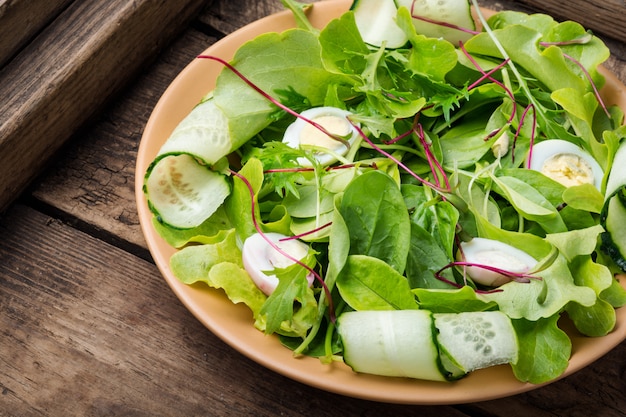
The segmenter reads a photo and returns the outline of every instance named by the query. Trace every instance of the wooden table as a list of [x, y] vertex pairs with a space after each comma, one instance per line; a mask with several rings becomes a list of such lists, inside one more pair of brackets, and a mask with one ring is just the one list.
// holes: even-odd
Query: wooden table
[[[305, 386], [266, 369], [234, 350], [203, 327], [171, 292], [152, 261], [139, 227], [133, 189], [135, 157], [144, 125], [163, 90], [190, 60], [218, 39], [259, 18], [283, 9], [278, 0], [232, 0], [157, 2], [141, 1], [28, 1], [0, 2], [0, 181], [4, 210], [0, 223], [0, 416], [196, 416], [200, 415], [327, 416], [623, 416], [626, 411], [626, 342], [587, 368], [545, 387], [504, 399], [452, 406], [414, 406], [379, 403], [345, 397]], [[623, 31], [625, 7], [619, 1], [488, 1], [480, 3], [487, 7], [552, 12], [556, 17], [579, 20], [604, 38], [614, 54], [606, 66], [626, 82], [626, 38]], [[67, 58], [83, 57], [80, 66]], [[31, 4], [26, 12], [15, 5]]]

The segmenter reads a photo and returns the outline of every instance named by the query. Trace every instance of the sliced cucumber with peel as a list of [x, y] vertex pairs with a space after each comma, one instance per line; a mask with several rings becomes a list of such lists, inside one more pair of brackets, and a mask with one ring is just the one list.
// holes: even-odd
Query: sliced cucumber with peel
[[347, 312], [338, 317], [337, 328], [342, 341], [344, 362], [357, 372], [386, 376], [406, 377], [426, 380], [443, 381], [447, 380], [440, 362], [435, 336], [434, 322], [430, 311], [422, 310], [390, 310], [386, 311], [369, 311]]
[[[429, 37], [445, 39], [457, 47], [460, 41], [466, 42], [473, 34], [456, 29], [454, 26], [472, 31], [476, 29], [476, 25], [471, 10], [471, 3], [467, 0], [395, 0], [396, 6], [408, 8], [413, 17], [413, 24], [417, 33]], [[438, 24], [419, 19], [418, 17], [422, 17], [433, 21], [444, 22], [450, 26], [447, 26]]]
[[176, 127], [159, 151], [158, 156], [172, 154], [188, 153], [203, 161], [206, 165], [211, 165], [230, 153], [234, 148], [230, 136], [227, 117], [215, 103], [212, 97], [204, 100], [196, 106], [192, 110]]
[[518, 355], [518, 344], [516, 335], [510, 319], [507, 315], [499, 311], [490, 311], [488, 312], [471, 312], [436, 314], [434, 316], [435, 326], [438, 330], [437, 338], [442, 350], [442, 354], [447, 356], [445, 362], [460, 368], [463, 372], [468, 373], [478, 369], [508, 363], [516, 363]]
[[147, 170], [144, 181], [144, 191], [150, 207], [161, 223], [180, 229], [188, 229], [198, 226], [212, 215], [230, 193], [230, 187], [227, 177], [211, 168], [240, 145], [232, 143], [226, 116], [215, 104], [210, 95], [201, 102], [180, 122], [160, 149], [154, 161]]
[[426, 310], [391, 310], [387, 311], [368, 311], [348, 312], [338, 316], [337, 327], [343, 347], [344, 360], [354, 371], [385, 376], [404, 377], [437, 381], [454, 380], [474, 370], [505, 363], [516, 363], [518, 355], [517, 337], [510, 320], [505, 314], [498, 311], [434, 314]]
[[226, 176], [213, 170], [208, 166], [200, 163], [193, 156], [186, 154], [168, 155], [156, 161], [150, 169], [144, 183], [144, 191], [148, 198], [148, 203], [152, 212], [156, 215], [159, 221], [174, 228], [185, 229], [198, 226], [215, 212], [230, 193], [231, 187]]
[[[456, 46], [462, 41], [467, 41], [473, 34], [454, 28], [457, 27], [467, 29], [471, 31], [475, 30], [476, 26], [471, 10], [471, 3], [467, 0], [354, 0], [351, 9], [354, 13], [356, 23], [363, 40], [370, 45], [378, 47], [383, 46], [390, 49], [403, 47], [408, 43], [409, 37], [399, 26], [396, 22], [399, 7], [406, 7], [413, 16], [412, 21], [417, 33], [429, 37], [446, 39]], [[446, 25], [437, 24], [417, 18], [422, 17], [430, 21], [445, 22]]]
[[626, 164], [626, 142], [622, 142], [614, 157], [613, 164], [608, 178], [605, 195], [605, 202], [601, 214], [600, 221], [605, 230], [601, 237], [603, 251], [609, 255], [619, 268], [626, 272], [626, 171], [624, 167]]
[[398, 10], [393, 0], [355, 0], [350, 8], [354, 13], [356, 24], [361, 36], [366, 43], [373, 46], [378, 47], [385, 45], [386, 48], [393, 49], [402, 47], [406, 45], [408, 41], [408, 36], [396, 23], [396, 18]]

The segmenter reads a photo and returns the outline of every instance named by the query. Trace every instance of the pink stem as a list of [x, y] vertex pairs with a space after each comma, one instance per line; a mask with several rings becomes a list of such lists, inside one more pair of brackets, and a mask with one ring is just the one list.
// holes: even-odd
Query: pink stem
[[375, 144], [368, 138], [359, 126], [353, 124], [358, 133], [366, 143], [367, 143], [375, 150], [385, 156], [391, 160], [424, 185], [441, 192], [449, 192], [451, 189], [443, 189], [437, 185], [430, 182], [422, 178], [410, 169], [398, 159]]
[[466, 28], [446, 22], [428, 18], [423, 16], [421, 16], [415, 13], [415, 5], [416, 1], [414, 0], [412, 3], [410, 12], [413, 19], [414, 18], [429, 23], [445, 27], [450, 28], [474, 35], [475, 35], [481, 32]]
[[316, 122], [305, 117], [281, 103], [256, 85], [232, 65], [226, 61], [218, 57], [209, 55], [198, 55], [197, 59], [207, 59], [216, 61], [223, 65], [231, 71], [249, 86], [269, 101], [286, 112], [294, 116], [303, 120], [318, 129], [329, 137], [342, 143], [349, 149], [350, 145], [348, 141], [341, 137], [332, 133]]
[[288, 259], [309, 271], [323, 287], [329, 303], [329, 312], [331, 320], [335, 321], [334, 313], [334, 309], [330, 292], [324, 281], [318, 273], [314, 269], [287, 253], [267, 237], [261, 228], [256, 217], [256, 205], [254, 199], [254, 189], [248, 179], [244, 176], [236, 171], [230, 170], [231, 174], [241, 180], [245, 184], [249, 191], [251, 196], [251, 207], [253, 224], [256, 230], [270, 246]]

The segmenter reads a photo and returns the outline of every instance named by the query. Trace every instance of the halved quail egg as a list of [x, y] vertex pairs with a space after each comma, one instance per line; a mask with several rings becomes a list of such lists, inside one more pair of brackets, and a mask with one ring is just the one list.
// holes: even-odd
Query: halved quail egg
[[[296, 239], [292, 239], [280, 233], [266, 233], [263, 235], [256, 233], [247, 238], [244, 242], [242, 250], [242, 257], [245, 270], [250, 276], [253, 281], [262, 292], [269, 296], [278, 286], [279, 280], [275, 275], [266, 273], [278, 268], [285, 268], [294, 264], [295, 262], [274, 248], [266, 239], [268, 239], [284, 252], [294, 259], [301, 260], [307, 255], [309, 249], [308, 245], [303, 242]], [[313, 281], [313, 277], [310, 273], [307, 277], [310, 285]]]
[[[460, 243], [459, 259], [473, 265], [483, 265], [516, 274], [522, 274], [529, 273], [537, 265], [537, 261], [527, 253], [517, 248], [497, 240], [476, 237], [469, 241]], [[504, 284], [512, 280], [511, 276], [500, 273], [500, 272], [476, 266], [467, 266], [465, 271], [473, 281], [479, 284], [492, 287], [496, 287]]]
[[538, 171], [567, 187], [585, 184], [593, 184], [596, 188], [600, 189], [603, 176], [603, 170], [595, 159], [587, 152], [571, 142], [559, 139], [550, 139], [538, 143], [533, 146], [532, 155], [529, 168]]
[[[294, 149], [311, 147], [318, 162], [323, 165], [329, 165], [337, 161], [335, 154], [343, 156], [349, 151], [346, 143], [352, 145], [359, 135], [357, 130], [348, 119], [351, 113], [345, 110], [333, 107], [317, 107], [302, 111], [301, 116], [320, 125], [330, 133], [339, 137], [345, 141], [331, 137], [315, 126], [301, 118], [296, 119], [286, 130], [282, 141]], [[311, 166], [310, 161], [302, 157], [299, 161], [302, 166]]]

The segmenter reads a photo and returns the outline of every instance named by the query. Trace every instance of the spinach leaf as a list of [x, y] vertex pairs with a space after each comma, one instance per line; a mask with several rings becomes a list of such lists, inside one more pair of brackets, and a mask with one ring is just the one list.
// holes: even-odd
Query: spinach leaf
[[410, 222], [408, 212], [398, 185], [390, 176], [380, 171], [374, 170], [365, 173], [353, 180], [345, 190], [339, 210], [346, 224], [350, 238], [350, 254], [368, 255], [383, 260], [399, 273], [403, 273], [405, 268], [410, 240]]
[[405, 277], [397, 272], [386, 263], [376, 258], [362, 255], [350, 255], [336, 282], [340, 295], [349, 306], [355, 310], [381, 310], [404, 309], [417, 309], [418, 305]]

